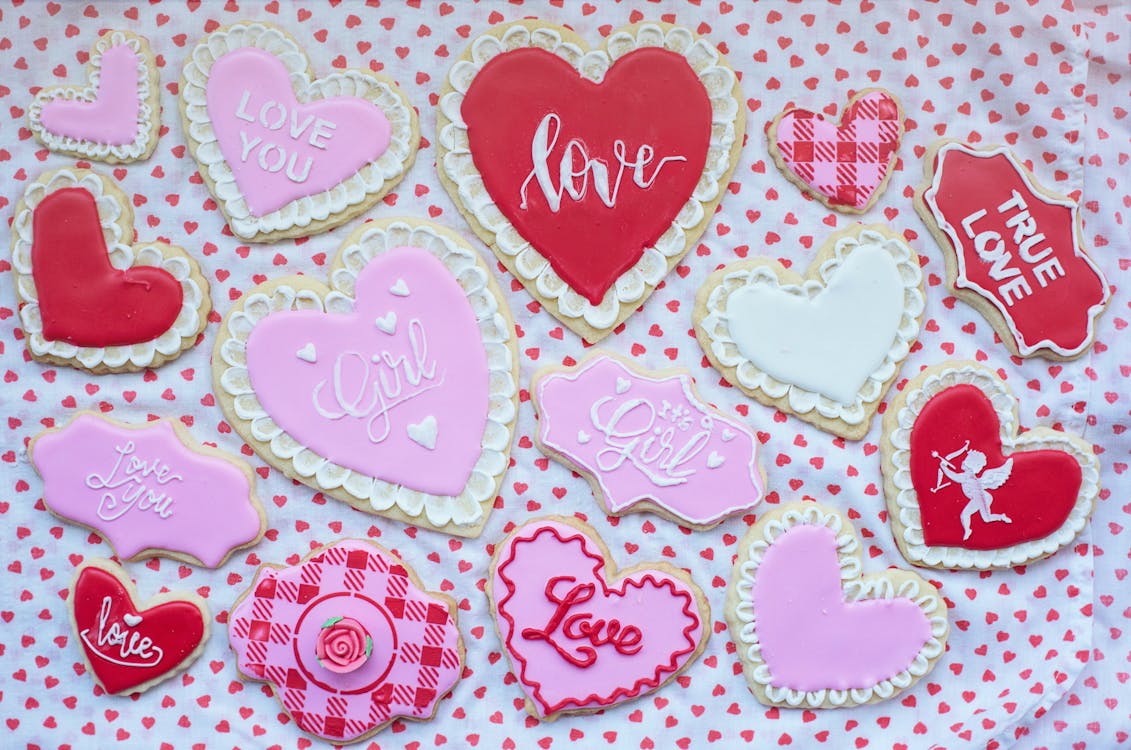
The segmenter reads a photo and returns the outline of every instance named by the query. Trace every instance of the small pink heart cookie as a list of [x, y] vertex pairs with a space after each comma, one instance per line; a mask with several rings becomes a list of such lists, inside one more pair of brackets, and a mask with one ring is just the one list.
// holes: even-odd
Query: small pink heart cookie
[[618, 572], [603, 541], [591, 527], [572, 518], [549, 516], [522, 525], [496, 547], [488, 579], [488, 593], [501, 641], [526, 699], [527, 712], [541, 719], [552, 719], [561, 714], [586, 713], [610, 707], [657, 690], [687, 668], [699, 656], [709, 636], [710, 608], [702, 592], [684, 572], [665, 563], [645, 564]]
[[864, 575], [861, 543], [849, 519], [837, 509], [813, 502], [786, 504], [762, 516], [741, 541], [726, 601], [725, 616], [750, 688], [759, 701], [767, 705], [809, 709], [849, 707], [886, 700], [907, 689], [929, 672], [945, 651], [949, 627], [946, 604], [935, 587], [914, 572], [896, 569]]
[[897, 98], [885, 89], [870, 88], [859, 92], [849, 100], [837, 125], [824, 119], [820, 114], [800, 108], [788, 108], [771, 121], [767, 134], [769, 149], [778, 167], [789, 180], [831, 209], [847, 213], [863, 213], [869, 210], [887, 186], [904, 130], [902, 109]]

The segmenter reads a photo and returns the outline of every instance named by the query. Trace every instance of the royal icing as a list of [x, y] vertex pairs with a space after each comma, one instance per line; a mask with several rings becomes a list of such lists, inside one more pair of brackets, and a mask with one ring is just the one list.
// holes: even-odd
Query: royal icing
[[655, 375], [639, 371], [608, 355], [596, 355], [579, 367], [536, 375], [532, 394], [539, 417], [539, 442], [595, 478], [604, 503], [611, 513], [631, 512], [639, 503], [647, 502], [693, 525], [711, 525], [730, 515], [751, 510], [765, 495], [757, 460], [757, 440], [750, 428], [710, 407], [696, 395], [687, 373]]
[[961, 363], [933, 370], [907, 388], [894, 405], [898, 425], [890, 433], [891, 452], [883, 467], [897, 493], [888, 503], [903, 529], [901, 545], [910, 562], [938, 567], [983, 569], [1019, 565], [1047, 556], [1072, 540], [1086, 523], [1098, 493], [1098, 461], [1088, 445], [1075, 436], [1038, 428], [1019, 435], [1015, 401], [1007, 386], [989, 370], [978, 365]]
[[902, 115], [898, 101], [889, 92], [879, 89], [869, 89], [856, 95], [844, 110], [839, 125], [827, 121], [819, 114], [805, 109], [790, 109], [776, 118], [770, 133], [770, 150], [796, 178], [809, 188], [829, 207], [863, 211], [869, 206], [886, 180], [896, 156], [903, 133]]
[[507, 466], [518, 394], [513, 331], [488, 273], [472, 248], [425, 222], [388, 220], [368, 224], [346, 243], [331, 269], [331, 288], [318, 292], [279, 281], [251, 290], [227, 318], [217, 345], [216, 384], [228, 398], [220, 400], [237, 429], [270, 461], [298, 477], [364, 509], [439, 526], [454, 533], [478, 534]]
[[[717, 202], [733, 165], [731, 154], [745, 127], [744, 115], [734, 98], [735, 76], [715, 48], [685, 28], [642, 24], [612, 33], [601, 51], [587, 51], [564, 38], [559, 28], [516, 25], [486, 33], [471, 43], [467, 58], [453, 65], [441, 103], [439, 166], [449, 188], [478, 231], [521, 282], [547, 302], [549, 311], [587, 335], [603, 336], [638, 306], [698, 237], [707, 211]], [[669, 105], [678, 96], [681, 107]]]
[[139, 687], [164, 679], [185, 668], [195, 659], [208, 635], [208, 611], [202, 600], [192, 595], [171, 594], [160, 597], [163, 603], [140, 609], [135, 602], [132, 588], [122, 570], [108, 561], [98, 561], [80, 568], [72, 585], [70, 605], [77, 639], [99, 684], [111, 694], [136, 692]]
[[1076, 357], [1090, 347], [1094, 333], [1094, 322], [1111, 297], [1106, 279], [1080, 244], [1078, 205], [1073, 201], [1043, 191], [1013, 153], [1003, 146], [983, 151], [954, 141], [941, 146], [934, 155], [932, 183], [921, 193], [921, 200], [940, 232], [946, 236], [957, 267], [954, 282], [956, 290], [968, 290], [989, 302], [1003, 319], [1021, 356], [1031, 356], [1047, 351], [1062, 357]]
[[490, 590], [498, 628], [520, 685], [537, 716], [607, 707], [653, 691], [689, 665], [707, 634], [697, 586], [664, 570], [638, 570], [618, 578], [591, 531], [548, 518], [527, 523], [504, 541], [496, 551]]
[[900, 238], [870, 228], [858, 226], [831, 238], [834, 252], [798, 284], [781, 281], [788, 273], [776, 262], [739, 263], [710, 277], [700, 292], [706, 312], [699, 325], [700, 337], [713, 360], [732, 369], [738, 385], [774, 399], [785, 398], [791, 410], [800, 415], [816, 414], [852, 426], [865, 425], [918, 335], [925, 302], [917, 254]]
[[427, 719], [435, 713], [439, 701], [460, 679], [463, 663], [463, 649], [452, 600], [422, 589], [399, 559], [376, 545], [362, 540], [346, 540], [321, 549], [297, 565], [284, 568], [262, 566], [249, 592], [231, 608], [229, 638], [240, 672], [248, 678], [269, 683], [300, 729], [327, 740], [349, 742], [370, 736], [396, 718]]
[[281, 30], [262, 23], [241, 23], [214, 31], [197, 44], [184, 67], [181, 106], [194, 155], [209, 180], [234, 233], [242, 238], [285, 232], [323, 221], [325, 229], [352, 216], [347, 210], [383, 195], [402, 177], [415, 156], [415, 112], [393, 83], [358, 71], [346, 70], [312, 81], [308, 59], [296, 42]]
[[944, 649], [948, 627], [946, 606], [932, 585], [906, 570], [862, 576], [861, 547], [853, 527], [838, 511], [812, 503], [796, 503], [776, 510], [755, 524], [742, 542], [728, 600], [735, 603], [726, 613], [749, 679], [757, 695], [771, 705], [815, 708], [848, 706], [891, 697], [928, 672]]
[[136, 429], [85, 412], [61, 428], [37, 436], [30, 450], [32, 463], [44, 479], [44, 502], [52, 513], [95, 530], [110, 542], [118, 555], [127, 560], [157, 550], [188, 556], [209, 567], [219, 567], [233, 549], [246, 546], [260, 535], [264, 525], [256, 505], [248, 472], [230, 459], [201, 453], [183, 444], [170, 421], [157, 421]]

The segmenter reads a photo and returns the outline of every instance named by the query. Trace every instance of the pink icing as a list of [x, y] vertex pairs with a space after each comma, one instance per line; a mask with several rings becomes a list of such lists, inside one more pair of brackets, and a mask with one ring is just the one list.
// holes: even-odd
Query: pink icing
[[931, 637], [929, 619], [912, 600], [904, 598], [866, 600], [852, 603], [844, 602], [835, 532], [825, 527], [798, 524], [779, 536], [766, 552], [756, 574], [752, 590], [755, 630], [773, 685], [803, 691], [861, 689], [870, 688], [908, 668]]
[[755, 506], [765, 494], [756, 461], [757, 445], [752, 431], [710, 408], [693, 395], [687, 374], [654, 377], [638, 374], [614, 358], [598, 355], [578, 369], [555, 372], [538, 380], [535, 397], [540, 416], [540, 441], [597, 478], [609, 510], [617, 514], [646, 499], [693, 524], [712, 524], [729, 515]]
[[325, 622], [316, 639], [315, 654], [319, 664], [329, 671], [341, 674], [349, 673], [361, 667], [371, 655], [372, 647], [372, 640], [361, 624], [352, 618], [337, 616]]
[[270, 52], [250, 47], [228, 52], [213, 63], [206, 87], [206, 107], [221, 151], [253, 216], [263, 216], [298, 199], [332, 189], [383, 154], [390, 143], [391, 125], [383, 112], [373, 102], [357, 97], [333, 97], [300, 104], [296, 98], [286, 66]]
[[508, 540], [499, 554], [493, 584], [498, 626], [520, 684], [543, 717], [559, 711], [607, 706], [648, 692], [688, 664], [703, 632], [694, 593], [684, 581], [659, 571], [637, 571], [611, 586], [606, 582], [602, 552], [593, 540], [573, 526], [548, 520], [531, 522]]
[[168, 421], [151, 422], [143, 429], [128, 429], [90, 414], [81, 414], [62, 429], [41, 435], [34, 444], [31, 459], [44, 480], [44, 501], [48, 508], [59, 516], [92, 528], [105, 537], [122, 558], [131, 558], [148, 549], [162, 549], [191, 555], [210, 567], [218, 566], [230, 551], [256, 538], [262, 529], [260, 515], [250, 499], [251, 489], [247, 475], [230, 460], [198, 453], [184, 446]]
[[[431, 717], [437, 701], [455, 685], [461, 674], [460, 635], [447, 601], [417, 588], [398, 559], [361, 540], [345, 540], [322, 550], [296, 566], [280, 569], [262, 567], [249, 594], [231, 609], [229, 637], [240, 671], [252, 678], [270, 682], [302, 730], [332, 740], [350, 741], [400, 716], [416, 718]], [[335, 616], [352, 619], [373, 639], [371, 656], [357, 668], [342, 675], [320, 665], [315, 650], [325, 622]]]
[[462, 492], [480, 455], [488, 411], [488, 365], [475, 314], [458, 282], [438, 259], [421, 248], [400, 247], [374, 258], [357, 276], [353, 314], [326, 314], [315, 311], [274, 312], [257, 324], [247, 341], [248, 373], [263, 409], [293, 438], [334, 463], [395, 484], [437, 495], [454, 496]]
[[131, 143], [136, 139], [138, 131], [138, 115], [140, 104], [137, 84], [139, 61], [137, 54], [126, 45], [117, 45], [102, 53], [99, 84], [95, 101], [91, 102], [61, 99], [55, 99], [44, 104], [39, 120], [46, 130], [61, 136], [108, 145], [123, 145]]

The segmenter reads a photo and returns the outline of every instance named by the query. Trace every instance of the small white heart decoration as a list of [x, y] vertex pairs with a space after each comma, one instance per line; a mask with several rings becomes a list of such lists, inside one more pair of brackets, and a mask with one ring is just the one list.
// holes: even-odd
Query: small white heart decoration
[[395, 312], [391, 311], [383, 316], [375, 319], [375, 324], [377, 328], [386, 334], [392, 335], [396, 332], [397, 316]]
[[407, 284], [403, 278], [398, 278], [394, 284], [389, 290], [391, 294], [401, 297], [406, 297], [410, 295], [410, 290]]
[[409, 424], [406, 429], [409, 437], [415, 442], [427, 449], [432, 451], [435, 447], [438, 436], [438, 424], [435, 416], [429, 415], [419, 422], [414, 424]]
[[592, 438], [590, 434], [583, 430], [579, 430], [577, 436], [577, 440], [579, 444], [586, 444], [590, 442]]
[[724, 456], [714, 451], [712, 451], [708, 456], [706, 463], [709, 469], [717, 468], [723, 464], [725, 460]]
[[134, 627], [138, 625], [143, 621], [143, 617], [136, 614], [128, 613], [123, 616], [123, 620], [127, 626]]
[[312, 342], [307, 342], [306, 344], [296, 351], [296, 357], [309, 363], [317, 363], [317, 355], [315, 347]]
[[619, 395], [623, 394], [629, 390], [631, 383], [628, 379], [624, 378], [618, 377], [616, 381], [615, 391]]

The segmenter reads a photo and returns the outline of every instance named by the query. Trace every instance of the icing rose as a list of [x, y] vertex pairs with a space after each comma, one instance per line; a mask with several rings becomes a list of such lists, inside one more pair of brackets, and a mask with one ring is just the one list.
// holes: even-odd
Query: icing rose
[[324, 623], [316, 639], [315, 650], [319, 664], [327, 670], [341, 674], [352, 672], [359, 668], [367, 661], [372, 651], [372, 639], [358, 621], [352, 618], [339, 616], [331, 618]]

